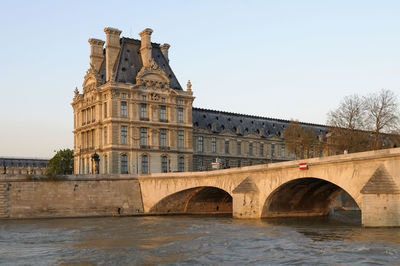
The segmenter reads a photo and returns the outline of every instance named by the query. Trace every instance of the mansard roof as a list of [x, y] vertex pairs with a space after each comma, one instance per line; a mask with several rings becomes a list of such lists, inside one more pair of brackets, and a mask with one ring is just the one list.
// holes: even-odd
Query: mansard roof
[[[115, 67], [116, 72], [115, 75], [115, 81], [119, 82], [126, 83], [136, 84], [136, 78], [137, 74], [141, 69], [143, 65], [141, 56], [140, 51], [141, 42], [140, 40], [123, 37], [120, 40], [121, 48]], [[152, 43], [152, 56], [154, 60], [157, 64], [166, 74], [170, 80], [170, 88], [177, 90], [183, 90], [177, 79], [170, 66], [168, 61], [162, 53], [160, 48], [160, 44], [156, 43]], [[104, 83], [105, 80], [105, 66], [104, 62], [101, 70]]]
[[[263, 137], [276, 136], [281, 137], [285, 128], [287, 127], [290, 122], [289, 120], [285, 120], [265, 117], [240, 114], [221, 111], [204, 109], [193, 107], [192, 112], [192, 116], [194, 128], [206, 128], [215, 132], [220, 133], [226, 130], [230, 130], [234, 133], [240, 135], [246, 135], [250, 133], [255, 133]], [[326, 130], [326, 126], [316, 124], [299, 122], [303, 128], [311, 128], [315, 130], [316, 135], [321, 135], [325, 136]], [[263, 132], [259, 132], [261, 128]], [[215, 127], [213, 130], [213, 123]]]

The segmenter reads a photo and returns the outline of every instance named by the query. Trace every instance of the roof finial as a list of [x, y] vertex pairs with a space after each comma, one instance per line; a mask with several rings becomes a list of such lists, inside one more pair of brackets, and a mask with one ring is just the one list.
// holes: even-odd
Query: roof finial
[[188, 80], [187, 85], [187, 90], [188, 92], [191, 91], [192, 84], [191, 84], [190, 80]]

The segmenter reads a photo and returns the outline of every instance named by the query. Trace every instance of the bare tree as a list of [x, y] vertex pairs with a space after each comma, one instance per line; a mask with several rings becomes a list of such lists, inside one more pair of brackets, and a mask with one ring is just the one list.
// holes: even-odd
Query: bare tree
[[310, 158], [317, 154], [322, 147], [318, 137], [314, 130], [310, 127], [304, 127], [297, 121], [291, 121], [287, 127], [283, 132], [285, 141], [285, 145], [290, 153], [294, 154], [296, 159], [301, 158]]
[[399, 103], [398, 99], [394, 93], [390, 90], [382, 89], [380, 92], [371, 94], [364, 98], [365, 103], [366, 117], [366, 122], [368, 129], [374, 132], [373, 146], [371, 147], [374, 149], [378, 149], [383, 147], [384, 141], [382, 138], [382, 133], [390, 133], [395, 131], [399, 129], [399, 123], [400, 119], [399, 110]]
[[366, 129], [365, 124], [366, 118], [365, 103], [364, 99], [355, 94], [344, 97], [338, 108], [328, 113], [327, 123], [329, 127], [329, 142], [334, 148], [336, 154], [336, 150], [352, 152], [358, 152], [368, 150], [368, 133], [361, 131]]
[[353, 130], [360, 130], [364, 129], [365, 118], [364, 105], [364, 100], [355, 94], [348, 96], [344, 97], [338, 108], [328, 113], [328, 125], [333, 127], [342, 128]]
[[296, 159], [301, 157], [300, 156], [302, 151], [301, 146], [301, 138], [303, 130], [299, 122], [298, 121], [294, 121], [292, 120], [286, 128], [283, 133], [284, 138], [286, 147], [289, 152], [290, 153], [294, 155]]

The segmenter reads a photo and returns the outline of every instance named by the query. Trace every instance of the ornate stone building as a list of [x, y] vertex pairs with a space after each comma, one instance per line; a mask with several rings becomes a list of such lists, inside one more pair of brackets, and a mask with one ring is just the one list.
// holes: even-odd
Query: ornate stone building
[[[226, 168], [246, 166], [274, 162], [285, 161], [294, 159], [294, 155], [288, 151], [283, 136], [284, 129], [289, 125], [290, 121], [256, 116], [238, 114], [197, 108], [192, 108], [193, 120], [193, 130], [194, 144], [193, 167], [195, 171], [211, 170], [212, 163], [219, 159], [221, 168]], [[302, 126], [310, 128], [314, 131], [316, 136], [325, 136], [325, 127], [317, 124], [302, 123]]]
[[[121, 31], [113, 28], [105, 28], [106, 42], [96, 39], [89, 39], [91, 51], [90, 56], [90, 67], [84, 79], [82, 94], [76, 89], [72, 104], [74, 111], [74, 173], [84, 174], [97, 172], [102, 173], [123, 173], [136, 174], [177, 171], [196, 171], [211, 170], [213, 162], [220, 162], [218, 168], [227, 168], [294, 159], [285, 147], [283, 132], [289, 121], [194, 108], [192, 105], [194, 98], [189, 80], [186, 90], [182, 89], [169, 64], [168, 51], [170, 45], [166, 44], [161, 45], [151, 42], [152, 29], [146, 29], [140, 33], [141, 40], [120, 37]], [[319, 135], [324, 134], [324, 126], [302, 123], [303, 127], [310, 127]], [[97, 168], [94, 159], [98, 155], [100, 160]]]
[[192, 143], [192, 105], [193, 99], [190, 82], [188, 83], [187, 90], [183, 90], [169, 65], [168, 53], [169, 45], [165, 44], [161, 45], [151, 42], [152, 29], [146, 29], [140, 33], [141, 40], [126, 38], [120, 38], [120, 30], [112, 28], [105, 28], [106, 42], [95, 39], [89, 39], [91, 49], [90, 60], [90, 67], [84, 79], [82, 94], [76, 89], [72, 105], [74, 112], [74, 171], [81, 174], [94, 173], [96, 169], [94, 161], [92, 157], [95, 152], [99, 156], [100, 162], [98, 168], [98, 173], [144, 173], [178, 171], [191, 171], [193, 154]]

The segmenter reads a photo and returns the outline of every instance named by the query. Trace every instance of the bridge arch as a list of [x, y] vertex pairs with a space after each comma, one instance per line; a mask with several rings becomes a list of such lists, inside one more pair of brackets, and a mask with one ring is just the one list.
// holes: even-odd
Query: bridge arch
[[303, 177], [294, 179], [293, 179], [282, 184], [270, 193], [264, 203], [262, 210], [261, 217], [288, 217], [323, 216], [329, 213], [333, 201], [341, 192], [350, 197], [350, 202], [360, 209], [353, 196], [340, 186], [324, 179], [312, 177]]
[[193, 214], [232, 214], [232, 196], [226, 191], [220, 188], [211, 186], [198, 186], [200, 187], [189, 188], [172, 194], [165, 197], [158, 202], [150, 209], [149, 213], [169, 213], [180, 214], [184, 213]]

